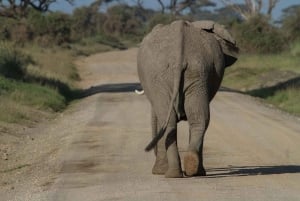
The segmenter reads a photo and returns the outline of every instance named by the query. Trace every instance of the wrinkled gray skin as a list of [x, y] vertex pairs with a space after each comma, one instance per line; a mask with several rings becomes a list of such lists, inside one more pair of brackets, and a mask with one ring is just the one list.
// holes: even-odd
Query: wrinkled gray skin
[[211, 21], [200, 21], [191, 23], [184, 21], [176, 21], [169, 25], [157, 25], [144, 39], [139, 49], [138, 56], [138, 73], [140, 81], [145, 93], [151, 104], [152, 112], [152, 130], [153, 138], [150, 144], [146, 147], [146, 151], [155, 148], [156, 160], [152, 172], [154, 174], [165, 174], [165, 177], [182, 177], [183, 175], [177, 145], [177, 123], [182, 120], [187, 120], [189, 124], [189, 143], [188, 150], [184, 157], [184, 167], [186, 176], [202, 176], [207, 175], [203, 166], [203, 159], [202, 155], [204, 135], [210, 120], [209, 104], [219, 88], [221, 82], [223, 77], [225, 67], [232, 65], [236, 61], [238, 50], [234, 40], [228, 32], [220, 25]]

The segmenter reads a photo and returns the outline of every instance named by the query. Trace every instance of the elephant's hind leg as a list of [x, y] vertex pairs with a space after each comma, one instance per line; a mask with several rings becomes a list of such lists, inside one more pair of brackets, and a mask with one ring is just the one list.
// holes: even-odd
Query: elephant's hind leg
[[209, 102], [207, 94], [209, 94], [204, 90], [207, 88], [199, 86], [194, 88], [197, 89], [185, 97], [185, 108], [190, 128], [190, 137], [188, 151], [185, 155], [184, 160], [184, 164], [185, 174], [188, 176], [205, 176], [206, 174], [205, 170], [203, 166], [203, 145], [204, 135], [209, 123]]
[[[167, 159], [166, 150], [163, 141], [160, 140], [156, 146], [154, 147], [154, 151], [156, 158], [155, 163], [152, 169], [152, 173], [158, 175], [159, 175], [165, 174], [168, 168], [168, 163]], [[158, 124], [158, 119], [156, 114], [153, 108], [152, 109], [152, 116], [151, 120], [152, 130], [152, 135], [153, 139], [156, 135], [158, 135], [159, 130], [158, 130], [161, 125]]]
[[168, 127], [165, 134], [166, 134], [165, 147], [166, 145], [168, 164], [168, 169], [165, 174], [165, 177], [170, 178], [179, 178], [183, 176], [180, 158], [177, 145], [177, 127]]
[[[172, 111], [169, 123], [163, 136], [158, 142], [157, 146], [157, 150], [156, 161], [154, 166], [152, 170], [153, 174], [165, 174], [165, 177], [170, 178], [176, 178], [181, 177], [183, 176], [181, 166], [179, 154], [177, 146], [177, 117], [174, 111]], [[160, 129], [166, 119], [166, 112], [162, 110], [156, 110], [157, 118], [159, 127]], [[161, 107], [164, 108], [168, 108], [166, 107]], [[159, 103], [163, 103], [163, 101]]]

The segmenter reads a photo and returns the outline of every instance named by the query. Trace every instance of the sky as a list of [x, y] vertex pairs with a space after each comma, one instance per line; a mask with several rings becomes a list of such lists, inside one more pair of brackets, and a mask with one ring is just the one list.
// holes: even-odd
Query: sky
[[[65, 1], [63, 0], [58, 0], [57, 3], [53, 4], [50, 9], [53, 10], [57, 10], [69, 13], [71, 13], [73, 9], [77, 8], [75, 7], [86, 6], [90, 4], [90, 3], [94, 1], [95, 0], [75, 0], [75, 2], [74, 6], [72, 6]], [[273, 16], [274, 20], [279, 20], [282, 14], [282, 9], [286, 8], [292, 5], [300, 5], [300, 0], [280, 0], [277, 4], [275, 8], [273, 10]], [[158, 9], [160, 8], [158, 2], [157, 4], [157, 0], [144, 0], [144, 7], [149, 8]], [[216, 2], [220, 2], [218, 3], [217, 3], [217, 7], [222, 7], [223, 5], [222, 1], [220, 0], [218, 1], [213, 1]], [[241, 3], [245, 1], [243, 0], [233, 0], [233, 2]], [[127, 3], [134, 2], [134, 0], [125, 0]], [[269, 2], [266, 0], [264, 0], [264, 2]], [[169, 2], [166, 0], [162, 0], [167, 2]]]

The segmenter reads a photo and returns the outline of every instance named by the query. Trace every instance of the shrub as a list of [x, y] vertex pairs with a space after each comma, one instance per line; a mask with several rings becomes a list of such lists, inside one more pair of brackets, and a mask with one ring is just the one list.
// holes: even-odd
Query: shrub
[[22, 45], [26, 42], [32, 40], [33, 35], [31, 30], [30, 29], [27, 25], [27, 23], [25, 19], [19, 20], [3, 17], [0, 17], [0, 40], [10, 40]]
[[173, 15], [169, 14], [160, 14], [162, 13], [154, 15], [150, 20], [149, 20], [147, 28], [147, 32], [150, 32], [153, 28], [155, 26], [158, 24], [168, 24], [175, 20], [176, 20]]
[[137, 11], [135, 7], [131, 7], [127, 5], [121, 4], [122, 5], [117, 5], [110, 7], [107, 11], [107, 18], [103, 26], [104, 26], [104, 30], [106, 34], [113, 34], [116, 36], [121, 36], [125, 34], [131, 34], [136, 35], [141, 33], [140, 29], [143, 27], [142, 21], [137, 15]]
[[294, 5], [283, 10], [284, 14], [282, 20], [282, 30], [283, 32], [290, 41], [300, 40], [300, 5]]
[[236, 24], [233, 25], [232, 30], [233, 34], [234, 34], [242, 52], [247, 53], [276, 53], [282, 51], [285, 47], [286, 43], [283, 36], [281, 34], [278, 29], [274, 27], [269, 23], [267, 18], [263, 16], [256, 16], [245, 22]]
[[291, 45], [290, 49], [292, 49], [290, 51], [293, 56], [297, 56], [300, 57], [300, 40], [296, 40], [298, 41], [294, 41]]
[[0, 75], [4, 76], [4, 77], [16, 79], [21, 79], [25, 76], [26, 72], [26, 67], [29, 63], [33, 63], [32, 59], [28, 56], [18, 50], [8, 43], [2, 42], [0, 42]]
[[84, 37], [89, 37], [93, 35], [103, 31], [103, 26], [104, 22], [106, 19], [106, 15], [102, 14], [103, 13], [98, 12], [98, 10], [91, 9], [88, 7], [82, 7], [74, 10], [74, 11], [71, 18], [72, 22], [71, 27], [71, 36], [72, 40], [78, 40]]
[[50, 46], [54, 44], [59, 45], [63, 43], [68, 42], [70, 41], [71, 33], [71, 20], [68, 14], [65, 14], [60, 12], [56, 12], [44, 14], [36, 11], [32, 10], [29, 15], [27, 20], [28, 26], [31, 29], [34, 36], [36, 40], [40, 45], [45, 46]]

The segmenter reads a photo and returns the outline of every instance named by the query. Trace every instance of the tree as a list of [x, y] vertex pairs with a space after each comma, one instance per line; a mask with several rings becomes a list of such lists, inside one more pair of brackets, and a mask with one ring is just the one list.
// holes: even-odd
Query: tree
[[[29, 8], [42, 12], [45, 12], [49, 10], [49, 6], [52, 4], [58, 2], [55, 0], [0, 0], [0, 16], [14, 18], [18, 18], [27, 17]], [[74, 0], [64, 0], [71, 4], [73, 4]]]
[[97, 0], [93, 2], [88, 6], [85, 6], [77, 8], [73, 11], [72, 18], [72, 23], [71, 27], [72, 31], [72, 39], [75, 40], [86, 37], [89, 37], [93, 35], [98, 34], [103, 31], [103, 25], [107, 18], [106, 14], [100, 12], [100, 9], [104, 2], [105, 3], [109, 3], [113, 0]]
[[180, 0], [182, 1], [174, 0], [170, 0], [168, 4], [166, 4], [161, 0], [157, 0], [161, 7], [161, 13], [165, 13], [165, 10], [169, 10], [172, 15], [178, 15], [187, 9], [190, 9], [190, 11], [194, 11], [203, 7], [214, 6], [216, 6], [217, 5], [213, 2], [209, 0]]
[[262, 14], [262, 10], [263, 4], [267, 4], [267, 11], [265, 15], [270, 18], [271, 18], [272, 12], [274, 8], [279, 1], [280, 0], [270, 0], [266, 1], [260, 0], [244, 0], [244, 4], [240, 5], [241, 4], [235, 4], [230, 0], [222, 0], [222, 1], [225, 5], [230, 7], [242, 17], [242, 19], [247, 21], [248, 20], [253, 17], [255, 17], [261, 14]]
[[288, 39], [292, 41], [296, 39], [300, 39], [300, 5], [293, 5], [283, 10], [282, 24], [282, 28], [286, 34], [288, 38]]

